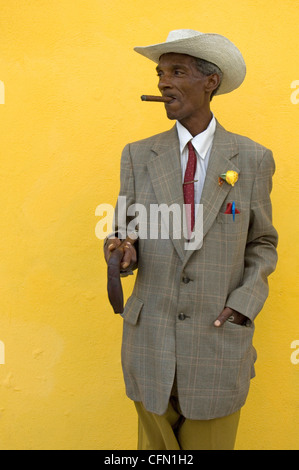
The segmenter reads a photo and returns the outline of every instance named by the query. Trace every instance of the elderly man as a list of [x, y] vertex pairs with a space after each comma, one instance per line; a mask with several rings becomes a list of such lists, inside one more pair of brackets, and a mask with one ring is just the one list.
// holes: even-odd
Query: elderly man
[[[276, 266], [277, 234], [272, 224], [270, 196], [274, 163], [271, 151], [247, 138], [226, 131], [216, 120], [210, 108], [212, 96], [231, 92], [243, 82], [247, 70], [241, 53], [228, 39], [216, 34], [205, 34], [191, 30], [171, 31], [165, 43], [134, 49], [156, 63], [160, 90], [168, 118], [177, 122], [171, 130], [126, 146], [122, 155], [120, 196], [125, 197], [126, 210], [134, 204], [144, 207], [149, 215], [151, 207], [164, 204], [168, 207], [178, 206], [186, 216], [188, 230], [177, 236], [177, 226], [169, 231], [169, 237], [141, 236], [143, 224], [152, 224], [150, 220], [139, 223], [139, 238], [136, 244], [125, 241], [125, 227], [116, 226], [114, 234], [105, 240], [104, 249], [107, 262], [112, 252], [124, 248], [121, 268], [125, 273], [138, 267], [135, 285], [122, 314], [124, 320], [122, 362], [127, 394], [135, 403], [139, 418], [139, 449], [172, 450], [233, 449], [241, 410], [247, 398], [251, 378], [255, 376], [254, 367], [256, 352], [252, 344], [255, 318], [262, 308], [268, 294], [267, 278]], [[202, 233], [201, 242], [192, 243], [198, 233]], [[126, 213], [126, 226], [132, 219], [132, 213]], [[117, 203], [116, 214], [121, 210]]]

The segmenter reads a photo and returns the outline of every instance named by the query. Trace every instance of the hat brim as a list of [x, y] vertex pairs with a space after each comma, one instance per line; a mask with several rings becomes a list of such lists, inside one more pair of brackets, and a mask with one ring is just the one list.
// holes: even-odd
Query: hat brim
[[157, 63], [162, 55], [168, 53], [176, 53], [185, 54], [211, 62], [219, 67], [223, 74], [222, 82], [217, 92], [218, 95], [228, 93], [239, 87], [244, 80], [246, 73], [246, 65], [242, 55], [238, 48], [228, 39], [218, 34], [208, 33], [204, 33], [191, 37], [169, 41], [144, 47], [135, 47], [134, 50], [140, 54]]

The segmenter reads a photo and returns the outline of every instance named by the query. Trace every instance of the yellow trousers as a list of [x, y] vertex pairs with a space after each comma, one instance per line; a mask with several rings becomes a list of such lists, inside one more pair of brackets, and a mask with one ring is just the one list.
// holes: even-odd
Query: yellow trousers
[[195, 420], [185, 419], [180, 413], [177, 399], [172, 397], [169, 403], [168, 409], [165, 414], [160, 416], [147, 411], [141, 402], [135, 402], [135, 406], [138, 414], [138, 450], [234, 450], [240, 415], [240, 411], [225, 417], [209, 420]]

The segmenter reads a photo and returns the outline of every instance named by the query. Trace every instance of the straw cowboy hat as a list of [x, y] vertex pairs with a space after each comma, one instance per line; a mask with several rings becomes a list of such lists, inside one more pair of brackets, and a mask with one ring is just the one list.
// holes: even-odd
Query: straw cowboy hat
[[245, 78], [246, 72], [246, 66], [242, 55], [238, 48], [228, 39], [222, 35], [210, 33], [203, 33], [188, 29], [175, 30], [170, 32], [165, 42], [144, 47], [135, 47], [134, 50], [142, 55], [158, 64], [160, 56], [166, 53], [176, 53], [185, 54], [211, 62], [219, 67], [223, 74], [222, 82], [217, 92], [218, 95], [228, 93], [239, 87]]

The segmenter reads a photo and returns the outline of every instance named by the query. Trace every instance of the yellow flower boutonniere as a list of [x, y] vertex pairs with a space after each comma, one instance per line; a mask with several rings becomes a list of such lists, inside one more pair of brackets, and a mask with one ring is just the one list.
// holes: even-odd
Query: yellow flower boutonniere
[[239, 175], [238, 174], [237, 172], [230, 170], [231, 171], [227, 171], [225, 174], [221, 174], [218, 180], [219, 185], [222, 186], [223, 182], [225, 181], [233, 187], [238, 180]]

